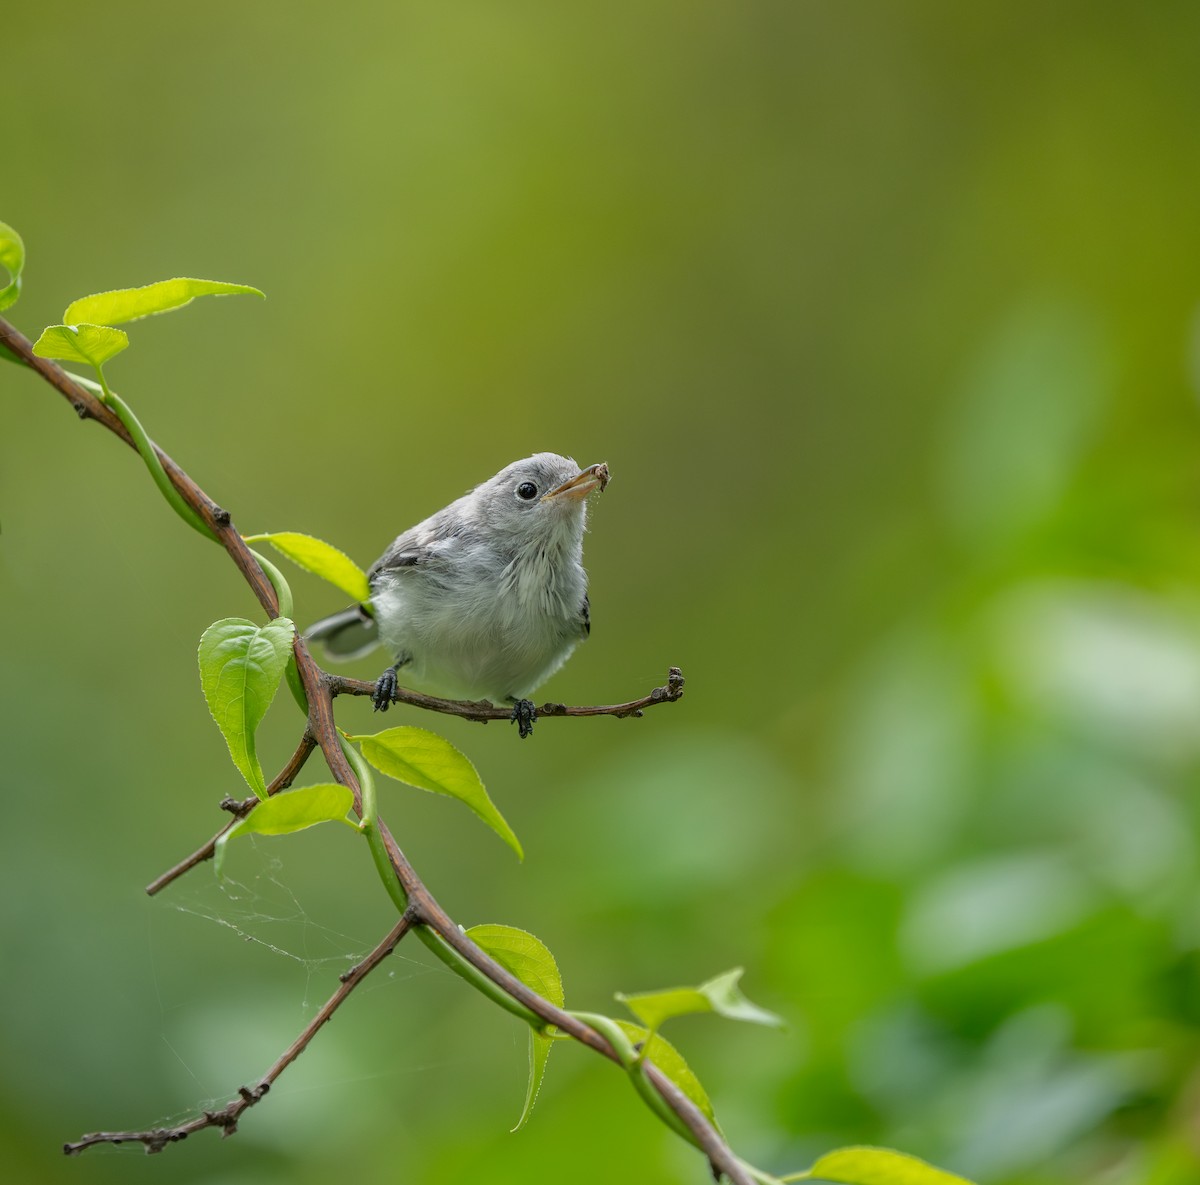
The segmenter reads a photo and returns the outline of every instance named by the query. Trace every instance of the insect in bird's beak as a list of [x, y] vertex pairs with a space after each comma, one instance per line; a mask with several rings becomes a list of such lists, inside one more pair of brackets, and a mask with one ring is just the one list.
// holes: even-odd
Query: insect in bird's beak
[[599, 463], [583, 470], [577, 475], [543, 496], [542, 501], [556, 498], [561, 496], [573, 499], [582, 499], [595, 489], [604, 490], [609, 480], [609, 471], [606, 463]]

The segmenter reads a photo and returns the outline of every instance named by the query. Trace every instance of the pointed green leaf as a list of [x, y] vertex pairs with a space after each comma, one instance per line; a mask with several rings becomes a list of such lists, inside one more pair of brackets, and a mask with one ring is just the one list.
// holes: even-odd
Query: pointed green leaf
[[8, 224], [0, 222], [0, 266], [8, 272], [10, 279], [7, 285], [0, 289], [0, 311], [7, 309], [17, 301], [21, 288], [21, 275], [25, 260], [25, 254], [23, 242], [19, 234]]
[[490, 827], [523, 859], [523, 851], [519, 841], [489, 797], [475, 768], [468, 758], [442, 737], [427, 730], [410, 726], [400, 726], [376, 734], [348, 738], [361, 745], [362, 753], [373, 766], [388, 776], [412, 786], [460, 799]]
[[529, 1044], [529, 1070], [526, 1095], [521, 1114], [517, 1122], [510, 1131], [515, 1132], [521, 1129], [528, 1120], [539, 1093], [544, 1076], [549, 1055], [553, 1042], [552, 1038], [530, 1027], [528, 1036]]
[[780, 1017], [753, 1004], [740, 991], [738, 983], [743, 973], [743, 968], [735, 968], [697, 986], [664, 990], [660, 992], [631, 994], [617, 993], [616, 998], [625, 1004], [633, 1014], [654, 1032], [669, 1018], [693, 1013], [714, 1012], [725, 1017], [749, 1022], [782, 1027], [784, 1023]]
[[294, 626], [288, 618], [277, 618], [263, 627], [243, 619], [231, 618], [216, 622], [206, 630], [200, 642], [198, 657], [203, 691], [211, 713], [227, 742], [233, 761], [260, 799], [266, 798], [266, 786], [256, 753], [255, 732], [275, 696], [292, 649]]
[[105, 325], [84, 323], [55, 325], [46, 328], [32, 348], [35, 355], [41, 357], [86, 364], [99, 367], [126, 348], [129, 343], [127, 335], [122, 331]]
[[754, 1004], [745, 997], [738, 985], [745, 969], [739, 967], [718, 975], [700, 985], [698, 989], [709, 1001], [714, 1012], [726, 1018], [775, 1027], [786, 1027], [783, 1018]]
[[339, 549], [319, 539], [306, 534], [291, 532], [276, 532], [245, 537], [247, 543], [266, 541], [297, 565], [332, 584], [357, 602], [362, 603], [370, 599], [370, 589], [365, 572]]
[[64, 314], [63, 321], [68, 324], [87, 322], [104, 325], [114, 325], [139, 319], [185, 306], [198, 296], [215, 295], [250, 294], [265, 297], [261, 291], [250, 286], [189, 278], [174, 278], [140, 287], [108, 291], [78, 299], [71, 304]]
[[972, 1185], [967, 1179], [935, 1167], [915, 1157], [888, 1149], [864, 1146], [843, 1148], [821, 1156], [807, 1173], [787, 1176], [787, 1180], [816, 1180], [836, 1183], [840, 1185]]
[[696, 1105], [714, 1127], [719, 1130], [711, 1102], [699, 1080], [676, 1049], [660, 1035], [650, 1033], [647, 1029], [623, 1020], [614, 1021], [634, 1044], [642, 1046], [647, 1057]]
[[344, 820], [353, 806], [353, 795], [348, 787], [331, 783], [297, 788], [268, 797], [220, 837], [217, 842], [214, 854], [214, 863], [218, 876], [221, 872], [226, 844], [236, 836], [251, 834], [272, 835], [288, 834], [328, 821]]
[[[527, 932], [513, 927], [489, 924], [474, 926], [465, 932], [468, 936], [524, 984], [560, 1008], [564, 1006], [564, 995], [560, 973], [553, 955], [541, 941]], [[529, 1072], [526, 1097], [522, 1113], [513, 1131], [518, 1130], [526, 1123], [540, 1090], [553, 1038], [530, 1027]]]

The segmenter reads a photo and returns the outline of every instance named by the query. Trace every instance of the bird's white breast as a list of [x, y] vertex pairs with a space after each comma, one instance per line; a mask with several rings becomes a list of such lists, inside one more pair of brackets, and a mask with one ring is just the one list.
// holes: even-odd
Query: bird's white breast
[[564, 662], [581, 638], [580, 612], [587, 586], [580, 560], [581, 547], [563, 539], [564, 546], [531, 547], [512, 559], [479, 547], [452, 548], [426, 565], [388, 572], [378, 581], [372, 599], [382, 639], [398, 660], [408, 655], [401, 679], [453, 698], [486, 698], [498, 702], [529, 695]]

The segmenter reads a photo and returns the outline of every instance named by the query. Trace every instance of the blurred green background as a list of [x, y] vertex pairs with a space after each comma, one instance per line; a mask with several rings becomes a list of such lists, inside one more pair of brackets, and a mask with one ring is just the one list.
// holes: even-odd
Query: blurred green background
[[[0, 214], [26, 237], [27, 291], [9, 316], [33, 336], [78, 295], [183, 274], [256, 284], [270, 300], [219, 300], [137, 325], [108, 374], [163, 446], [249, 531], [308, 530], [369, 563], [394, 534], [517, 457], [546, 448], [613, 468], [587, 542], [594, 635], [544, 691], [549, 698], [602, 703], [643, 693], [681, 665], [688, 697], [641, 720], [551, 721], [521, 745], [510, 728], [425, 719], [470, 753], [528, 852], [524, 865], [459, 806], [391, 787], [385, 814], [436, 893], [461, 923], [506, 922], [537, 932], [559, 956], [570, 1006], [605, 1009], [613, 993], [693, 982], [740, 963], [749, 996], [789, 1018], [786, 1034], [697, 1018], [669, 1033], [705, 1081], [737, 1151], [779, 1172], [843, 1143], [886, 1142], [995, 1185], [1184, 1185], [1200, 1180], [1200, 870], [1199, 287], [1200, 10], [1192, 3], [637, 4], [65, 3], [8, 6], [2, 28], [6, 105]], [[5, 368], [0, 473], [4, 829], [0, 830], [0, 1161], [13, 1182], [241, 1182], [704, 1181], [704, 1164], [653, 1121], [612, 1068], [578, 1050], [557, 1049], [532, 1124], [511, 1136], [525, 1087], [523, 1030], [406, 943], [226, 1143], [207, 1133], [152, 1160], [127, 1147], [64, 1160], [57, 1147], [83, 1131], [164, 1122], [254, 1079], [389, 923], [389, 907], [349, 831], [246, 844], [220, 887], [206, 867], [153, 901], [141, 887], [215, 829], [221, 795], [243, 792], [201, 700], [193, 652], [210, 620], [257, 610], [230, 564], [173, 518], [134, 456], [30, 376]], [[298, 719], [281, 698], [260, 746], [268, 766], [290, 753]], [[337, 609], [337, 592], [297, 572], [298, 617]], [[342, 704], [344, 727], [370, 728], [367, 705]]]

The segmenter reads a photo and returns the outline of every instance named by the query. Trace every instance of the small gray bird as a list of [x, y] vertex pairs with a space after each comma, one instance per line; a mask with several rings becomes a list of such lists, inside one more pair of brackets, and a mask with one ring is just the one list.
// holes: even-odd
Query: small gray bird
[[392, 704], [401, 667], [420, 686], [454, 699], [485, 699], [510, 704], [522, 738], [529, 736], [537, 713], [527, 696], [559, 668], [591, 630], [586, 575], [581, 562], [587, 495], [608, 485], [609, 471], [603, 462], [581, 470], [571, 458], [541, 452], [514, 464], [399, 536], [367, 572], [372, 595], [369, 606], [356, 606], [314, 624], [306, 637], [321, 641], [332, 660], [350, 660], [383, 645], [395, 661], [378, 679], [372, 699], [376, 710], [385, 710]]

